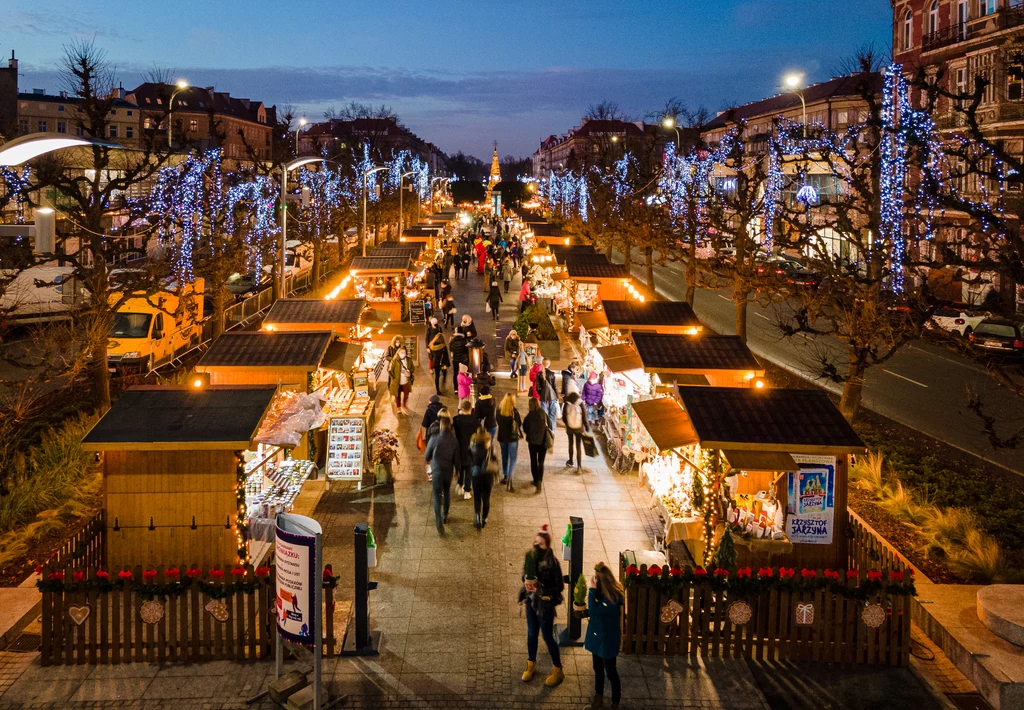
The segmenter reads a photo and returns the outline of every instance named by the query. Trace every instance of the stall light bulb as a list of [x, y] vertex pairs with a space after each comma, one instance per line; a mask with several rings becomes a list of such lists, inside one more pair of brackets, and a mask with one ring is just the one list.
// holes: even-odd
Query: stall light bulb
[[748, 372], [744, 377], [748, 381], [753, 379], [755, 375], [753, 372]]
[[755, 388], [759, 389], [763, 389], [765, 386], [765, 384], [763, 380], [757, 380], [755, 383]]
[[201, 388], [203, 385], [203, 380], [200, 378], [196, 378], [192, 383], [195, 388]]

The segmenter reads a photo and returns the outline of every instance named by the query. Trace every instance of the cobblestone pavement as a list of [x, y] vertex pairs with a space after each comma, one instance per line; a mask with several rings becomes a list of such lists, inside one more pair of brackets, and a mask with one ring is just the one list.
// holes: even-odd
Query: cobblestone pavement
[[[537, 676], [529, 685], [520, 679], [526, 658], [525, 620], [517, 603], [522, 558], [540, 524], [548, 523], [557, 539], [573, 514], [584, 519], [585, 526], [585, 570], [601, 559], [616, 568], [620, 550], [651, 548], [657, 521], [650, 512], [648, 494], [638, 486], [636, 477], [613, 474], [602, 457], [588, 459], [580, 476], [564, 468], [568, 448], [561, 424], [547, 464], [543, 492], [537, 495], [529, 482], [529, 462], [525, 444], [520, 447], [514, 493], [495, 487], [487, 528], [474, 530], [472, 501], [453, 500], [447, 535], [441, 538], [435, 529], [430, 491], [420, 453], [415, 449], [415, 433], [434, 383], [422, 356], [408, 416], [397, 416], [390, 402], [379, 405], [378, 425], [396, 430], [403, 444], [394, 486], [357, 490], [352, 486], [334, 486], [322, 499], [314, 515], [324, 527], [325, 560], [342, 574], [341, 592], [352, 564], [352, 530], [355, 523], [369, 520], [378, 542], [378, 565], [370, 575], [380, 586], [371, 595], [371, 627], [384, 633], [381, 654], [375, 657], [327, 659], [323, 671], [332, 698], [347, 695], [343, 708], [581, 708], [594, 694], [590, 655], [580, 647], [563, 649], [564, 683], [550, 690], [543, 683], [551, 664], [541, 643]], [[239, 707], [264, 687], [273, 674], [272, 664], [220, 662], [189, 666], [135, 664], [118, 667], [41, 668], [32, 654], [0, 654], [0, 709], [19, 707]], [[767, 708], [751, 672], [742, 661], [672, 659], [620, 655], [624, 708]], [[491, 316], [483, 311], [483, 280], [473, 272], [468, 281], [453, 282], [459, 314], [471, 313], [492, 358], [500, 350]], [[516, 314], [516, 283], [501, 310], [501, 323], [508, 325]], [[513, 388], [499, 363], [498, 398]], [[454, 409], [451, 381], [444, 402]], [[248, 707], [272, 707], [269, 699]], [[517, 403], [524, 414], [527, 400], [521, 396]]]

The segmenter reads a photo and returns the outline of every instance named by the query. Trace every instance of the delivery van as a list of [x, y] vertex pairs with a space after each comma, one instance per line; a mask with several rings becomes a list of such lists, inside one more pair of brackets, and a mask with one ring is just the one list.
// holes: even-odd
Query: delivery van
[[[149, 295], [142, 293], [130, 296], [119, 307], [115, 314], [108, 341], [108, 366], [112, 373], [129, 370], [147, 373], [170, 362], [198, 346], [201, 341], [204, 306], [204, 282], [201, 278], [179, 289], [176, 284], [169, 285], [165, 290]], [[122, 294], [115, 294], [111, 299], [120, 299]]]

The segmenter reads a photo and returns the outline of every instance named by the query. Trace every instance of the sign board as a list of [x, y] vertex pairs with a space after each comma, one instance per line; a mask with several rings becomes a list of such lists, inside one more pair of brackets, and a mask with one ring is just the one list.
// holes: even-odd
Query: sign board
[[415, 300], [410, 302], [410, 322], [414, 325], [426, 324], [426, 308], [424, 300]]
[[285, 640], [307, 646], [314, 646], [314, 633], [321, 621], [317, 594], [321, 574], [318, 556], [318, 540], [322, 531], [320, 525], [314, 520], [305, 516], [290, 514], [279, 514], [277, 518], [276, 537], [276, 594], [275, 609], [278, 630]]
[[835, 480], [836, 458], [829, 456], [808, 456], [792, 455], [799, 466], [799, 472], [788, 473], [788, 498], [786, 524], [786, 534], [792, 543], [815, 544], [831, 544], [834, 530]]

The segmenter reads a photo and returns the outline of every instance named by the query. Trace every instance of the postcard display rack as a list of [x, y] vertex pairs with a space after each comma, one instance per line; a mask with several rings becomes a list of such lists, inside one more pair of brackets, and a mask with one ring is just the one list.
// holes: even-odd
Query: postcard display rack
[[347, 417], [332, 417], [329, 422], [327, 464], [327, 477], [332, 480], [350, 480], [361, 481], [363, 471], [365, 467], [366, 430], [364, 416], [349, 416]]

